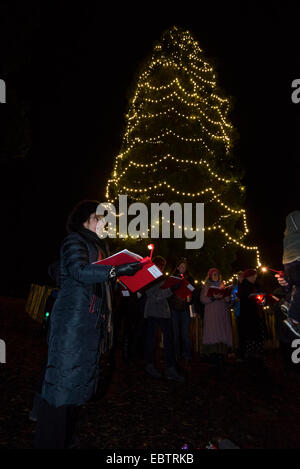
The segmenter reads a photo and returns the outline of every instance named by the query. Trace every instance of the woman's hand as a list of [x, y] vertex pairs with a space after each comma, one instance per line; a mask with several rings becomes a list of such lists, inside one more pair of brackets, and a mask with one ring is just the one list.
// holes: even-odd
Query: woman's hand
[[280, 286], [284, 287], [289, 286], [288, 282], [286, 281], [284, 277], [282, 277], [278, 274], [276, 274], [275, 277], [276, 277], [278, 282], [280, 285]]
[[223, 295], [221, 294], [214, 294], [213, 296], [216, 300], [224, 298], [223, 297]]

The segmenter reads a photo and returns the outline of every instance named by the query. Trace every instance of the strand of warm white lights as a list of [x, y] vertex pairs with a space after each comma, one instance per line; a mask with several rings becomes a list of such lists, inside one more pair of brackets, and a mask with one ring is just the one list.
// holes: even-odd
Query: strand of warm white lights
[[[204, 102], [208, 103], [207, 102], [204, 97], [194, 91], [193, 93], [190, 93], [182, 86], [178, 77], [174, 78], [169, 84], [165, 85], [158, 86], [152, 85], [147, 81], [143, 81], [139, 82], [137, 88], [141, 91], [142, 88], [146, 88], [149, 90], [157, 92], [164, 91], [172, 87], [176, 84], [180, 91], [181, 91], [187, 96], [191, 98], [193, 98], [197, 97], [200, 101]], [[188, 80], [192, 83], [194, 90], [195, 90], [200, 87], [199, 86], [193, 79]]]
[[[180, 91], [193, 98], [197, 97], [198, 102], [196, 106], [199, 106], [199, 101], [207, 105], [208, 106], [212, 107], [212, 103], [207, 100], [204, 96], [199, 95], [196, 93], [188, 93], [185, 89], [180, 83], [179, 79], [177, 77], [168, 85], [164, 85], [161, 87], [152, 87], [159, 91], [160, 88], [165, 89], [171, 88], [175, 82]], [[139, 80], [136, 93], [133, 99], [133, 106], [139, 94], [143, 87], [151, 87], [150, 83]], [[219, 102], [226, 103], [226, 105], [230, 105], [227, 99], [224, 99], [213, 93], [210, 96], [210, 97], [218, 100]], [[181, 98], [182, 102], [188, 106], [195, 106], [195, 103], [191, 103], [186, 101]], [[196, 82], [191, 79], [190, 80], [193, 84], [194, 88], [198, 88]], [[212, 108], [218, 109], [220, 111], [220, 107], [216, 106]], [[158, 103], [163, 101], [161, 100], [157, 100]], [[230, 127], [232, 126], [229, 124], [227, 125]]]
[[[186, 142], [200, 142], [204, 144], [204, 142], [203, 138], [199, 137], [200, 138], [190, 138], [181, 136], [177, 134], [173, 131], [169, 129], [165, 129], [165, 133], [161, 134], [158, 136], [150, 138], [146, 140], [144, 140], [144, 143], [151, 143], [157, 141], [161, 141], [161, 139], [167, 135], [171, 135], [170, 134], [179, 139]], [[210, 137], [216, 140], [222, 140], [227, 145], [225, 146], [229, 148], [229, 144], [230, 140], [229, 137], [222, 135], [217, 135], [210, 133], [202, 124], [202, 127]], [[133, 137], [133, 143], [136, 139], [139, 143], [141, 141], [139, 137]], [[125, 135], [128, 140], [128, 138], [129, 134], [128, 131]]]
[[191, 142], [196, 143], [197, 143], [201, 142], [205, 148], [209, 151], [211, 151], [208, 147], [204, 140], [201, 137], [197, 138], [189, 137], [191, 138], [181, 136], [175, 133], [173, 130], [169, 129], [165, 129], [165, 131], [164, 132], [157, 136], [148, 138], [149, 139], [142, 140], [138, 137], [135, 137], [131, 146], [131, 149], [135, 146], [136, 142], [145, 144], [150, 143], [162, 143], [162, 139], [166, 136], [171, 135], [180, 140], [184, 142], [191, 143]]
[[[207, 227], [202, 228], [202, 231], [214, 231], [218, 230], [219, 231], [234, 244], [246, 250], [253, 251], [255, 250], [257, 255], [257, 267], [261, 267], [259, 251], [257, 246], [248, 246], [240, 242], [225, 231], [221, 224], [216, 226]], [[117, 232], [116, 233], [112, 230], [108, 230], [108, 234], [112, 235], [116, 234], [117, 236], [122, 238], [125, 240], [129, 238], [136, 239], [140, 238], [140, 235], [131, 236], [129, 235], [125, 235], [121, 233]], [[149, 238], [148, 233], [152, 231], [150, 228], [141, 234], [143, 238]], [[177, 228], [182, 228], [182, 226], [178, 224]], [[200, 231], [199, 227], [195, 231]], [[155, 225], [152, 225], [152, 228], [155, 228]], [[175, 223], [172, 224], [175, 226]], [[192, 228], [189, 229], [192, 231]], [[158, 224], [160, 223], [156, 222]], [[187, 228], [184, 229], [187, 230]]]
[[[213, 231], [217, 230], [224, 234], [228, 239], [238, 246], [248, 250], [258, 250], [258, 246], [248, 246], [240, 242], [234, 238], [228, 233], [225, 230], [221, 225], [216, 225], [218, 226], [205, 227], [201, 229], [203, 231]], [[112, 230], [111, 230], [107, 232], [109, 233], [107, 234], [112, 235], [115, 233], [118, 237], [126, 239], [129, 238], [136, 239], [140, 238], [140, 235], [131, 236], [129, 235], [125, 235], [121, 233], [117, 232], [116, 233]], [[142, 237], [148, 238], [148, 233], [152, 231], [149, 227], [145, 232], [142, 232]], [[184, 227], [184, 230], [192, 232], [192, 228], [188, 229]], [[182, 228], [181, 224], [176, 226], [181, 229]], [[200, 231], [200, 228], [196, 228], [195, 232], [196, 231]], [[155, 225], [152, 225], [152, 228], [155, 228]], [[156, 222], [157, 224], [160, 222]], [[175, 225], [174, 222], [173, 225]]]
[[[148, 143], [155, 144], [159, 144], [163, 143], [160, 139], [164, 137], [165, 135], [172, 134], [175, 136], [177, 135], [173, 133], [175, 132], [169, 131], [167, 129], [166, 134], [161, 135], [147, 140], [143, 140], [138, 137], [136, 137], [131, 145], [125, 150], [117, 156], [117, 159], [121, 159], [125, 157], [137, 144], [143, 144]], [[203, 142], [203, 139], [201, 139], [203, 145], [208, 152], [209, 153], [213, 156], [214, 156], [214, 152]], [[184, 142], [184, 137], [177, 136], [177, 138], [183, 140]], [[194, 139], [191, 140], [194, 142]]]
[[[154, 113], [142, 114], [138, 116], [137, 112], [133, 115], [129, 117], [128, 116], [129, 126], [131, 130], [131, 121], [134, 120], [140, 121], [143, 119], [150, 119], [160, 117], [166, 115], [171, 112], [175, 113], [175, 114], [188, 120], [200, 120], [200, 117], [195, 115], [189, 116], [179, 112], [176, 108], [172, 107], [166, 111], [162, 111], [158, 113]], [[223, 130], [223, 126], [220, 121], [215, 121], [209, 118], [203, 111], [199, 109], [198, 112], [211, 124], [218, 126]], [[224, 126], [229, 127], [230, 129], [234, 128], [229, 124], [225, 122], [224, 121]]]
[[[166, 68], [174, 68], [177, 70], [182, 70], [187, 73], [191, 74], [197, 79], [201, 82], [201, 77], [197, 75], [194, 71], [190, 70], [189, 70], [185, 67], [177, 65], [174, 61], [170, 60], [153, 60], [151, 64], [149, 66], [149, 70], [143, 75], [141, 77], [142, 80], [147, 79], [149, 76], [153, 71], [154, 68], [158, 66]], [[199, 89], [203, 91], [205, 91], [205, 86], [198, 85]]]
[[[171, 112], [176, 114], [178, 116], [186, 119], [187, 120], [198, 121], [202, 122], [201, 118], [197, 116], [187, 116], [179, 112], [175, 108], [171, 108], [166, 111], [158, 112], [160, 113], [152, 114], [148, 113], [148, 115], [143, 114], [137, 118], [134, 125], [129, 125], [124, 137], [128, 140], [129, 134], [133, 132], [140, 124], [142, 120], [148, 120], [158, 118], [169, 115]], [[202, 124], [202, 128], [213, 138], [225, 140], [227, 138], [228, 142], [230, 140], [225, 133], [223, 125], [219, 121], [217, 125], [217, 123], [207, 118], [212, 124], [220, 126], [222, 131], [222, 135], [218, 135], [210, 133], [208, 129]], [[205, 117], [207, 117], [203, 111], [199, 112]]]
[[[172, 156], [168, 154], [154, 163], [137, 163], [131, 160], [128, 165], [118, 177], [114, 170], [114, 179], [109, 180], [111, 181], [118, 182], [127, 171], [131, 165], [132, 166], [143, 168], [150, 168], [156, 166], [162, 162], [165, 162], [168, 158], [178, 163], [183, 164], [202, 165], [206, 166], [211, 176], [212, 176], [218, 180], [227, 184], [232, 183], [239, 184], [239, 181], [235, 180], [226, 179], [219, 176], [212, 170], [206, 160], [196, 160], [180, 159]], [[243, 192], [244, 187], [240, 185], [240, 188]]]
[[172, 135], [178, 139], [185, 142], [193, 143], [197, 143], [201, 142], [201, 143], [207, 151], [213, 155], [213, 151], [209, 149], [209, 148], [202, 138], [186, 138], [179, 135], [176, 135], [172, 130], [166, 129], [161, 135], [154, 137], [150, 137], [149, 139], [143, 140], [139, 137], [135, 137], [132, 144], [122, 154], [118, 155], [118, 158], [121, 158], [130, 152], [136, 145], [141, 144], [159, 144], [163, 143], [162, 140], [165, 136]]
[[[229, 233], [225, 232], [225, 231], [221, 225], [216, 225], [218, 226], [207, 227], [202, 229], [202, 231], [210, 231], [218, 228], [222, 230], [221, 231], [225, 233], [225, 234], [230, 240], [234, 240], [235, 239], [231, 237]], [[246, 222], [246, 217], [244, 212], [243, 216], [244, 224], [244, 230], [245, 230], [243, 234], [240, 238], [241, 239], [249, 233]], [[178, 228], [181, 229], [182, 227], [181, 225], [177, 225], [174, 223], [173, 222], [173, 226]], [[241, 247], [245, 247], [246, 246], [242, 243], [239, 243], [240, 248]], [[222, 215], [219, 219], [214, 225], [219, 222], [221, 218], [225, 218]], [[230, 215], [235, 214], [232, 211]], [[196, 231], [201, 231], [198, 229], [196, 229]], [[168, 221], [167, 219], [167, 223], [171, 223]], [[152, 228], [156, 227], [152, 225]], [[148, 229], [148, 233], [150, 230], [151, 229]], [[154, 223], [159, 223], [158, 221]], [[184, 228], [185, 230], [188, 228]], [[192, 230], [190, 227], [190, 231]], [[163, 219], [165, 218], [163, 217], [162, 217]], [[116, 234], [119, 235], [119, 233]]]
[[[168, 67], [170, 66], [175, 68], [178, 70], [183, 70], [190, 75], [191, 71], [191, 70], [181, 64], [182, 65], [177, 65], [173, 60], [172, 62], [152, 59], [152, 61], [150, 65], [149, 66], [149, 70], [145, 72], [141, 75], [138, 83], [138, 87], [143, 86], [142, 83], [143, 82], [145, 83], [148, 78], [151, 74], [153, 68], [157, 65]], [[213, 93], [209, 96], [216, 99], [222, 103], [228, 105], [229, 105], [229, 99], [227, 98], [223, 98]], [[194, 82], [197, 88], [203, 91], [205, 87], [199, 85], [195, 82]], [[204, 79], [200, 76], [196, 76], [199, 80], [203, 80]], [[158, 89], [165, 89], [163, 84], [161, 88], [155, 88]], [[206, 99], [202, 96], [199, 96], [201, 100]], [[212, 87], [215, 87], [215, 82], [214, 82]], [[210, 83], [206, 80], [207, 84], [209, 84]]]
[[[207, 106], [210, 106], [210, 109], [215, 109], [221, 111], [219, 107], [219, 106], [207, 103], [202, 100], [198, 99], [198, 101], [196, 102], [190, 102], [186, 100], [181, 96], [180, 96], [175, 89], [171, 93], [159, 99], [157, 99], [143, 98], [143, 101], [153, 104], [159, 104], [170, 99], [175, 96], [179, 101], [188, 107], [192, 107], [200, 110], [199, 105], [200, 105], [199, 101], [203, 101]], [[138, 95], [137, 94], [133, 102], [133, 106], [135, 106], [135, 102], [137, 99]]]
[[[152, 186], [150, 186], [143, 188], [135, 189], [124, 186], [121, 187], [121, 191], [122, 190], [126, 192], [119, 192], [122, 193], [132, 192], [137, 193], [147, 193], [154, 189], [158, 189], [160, 187], [164, 185], [165, 186], [173, 192], [174, 192], [178, 195], [193, 197], [200, 196], [208, 192], [213, 192], [211, 193], [216, 194], [216, 192], [210, 187], [196, 193], [184, 192], [178, 190], [170, 185], [165, 181], [163, 181], [159, 183]], [[240, 214], [244, 213], [246, 209], [240, 209], [238, 210], [232, 209], [217, 198], [215, 200], [223, 207], [227, 210], [233, 213]], [[112, 203], [115, 199], [111, 201]]]
[[[182, 70], [187, 73], [193, 75], [197, 80], [205, 82], [206, 86], [208, 84], [213, 87], [215, 87], [216, 83], [204, 79], [195, 72], [193, 70], [189, 69], [182, 64], [179, 58], [175, 58], [179, 62], [177, 63], [173, 60], [167, 59], [161, 60], [157, 59], [152, 61], [152, 62], [149, 66], [149, 70], [142, 75], [141, 78], [143, 79], [149, 75], [153, 69], [154, 68], [158, 65], [164, 67], [170, 67], [174, 68], [178, 70]], [[199, 88], [205, 90], [204, 86]], [[198, 68], [198, 70], [201, 74], [201, 69]]]
[[[232, 209], [223, 203], [218, 199], [218, 195], [214, 195], [213, 198], [207, 203], [214, 201], [218, 203], [228, 211], [230, 211], [232, 215], [233, 214], [238, 214], [243, 213], [244, 230], [244, 236], [249, 233], [248, 227], [247, 226], [245, 210], [244, 209], [240, 209], [239, 211]], [[125, 188], [124, 187], [122, 188], [130, 192], [131, 191], [137, 192], [137, 190]], [[209, 189], [202, 190], [202, 194], [209, 192]], [[165, 184], [172, 190], [171, 186], [166, 183]], [[240, 245], [241, 247], [245, 247], [244, 246], [241, 242]], [[109, 202], [114, 203], [114, 199]], [[208, 230], [212, 229], [211, 227], [209, 228], [205, 228]], [[181, 228], [180, 224], [176, 227]], [[157, 188], [157, 185], [152, 188]], [[163, 185], [163, 184], [159, 184], [159, 186]], [[185, 193], [181, 194], [185, 196]], [[191, 195], [189, 192], [187, 195]], [[229, 239], [231, 240], [231, 236]], [[174, 222], [173, 225], [175, 226]], [[228, 236], [230, 236], [229, 233]], [[211, 190], [214, 192], [212, 189]]]

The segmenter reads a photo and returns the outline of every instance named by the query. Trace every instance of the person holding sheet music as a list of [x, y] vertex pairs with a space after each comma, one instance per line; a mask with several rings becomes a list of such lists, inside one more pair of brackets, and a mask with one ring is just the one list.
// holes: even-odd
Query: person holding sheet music
[[106, 223], [104, 217], [96, 214], [99, 201], [84, 200], [75, 206], [70, 215], [67, 224], [68, 234], [63, 241], [60, 252], [60, 289], [52, 312], [48, 345], [48, 358], [41, 393], [41, 400], [37, 417], [37, 427], [34, 444], [35, 449], [63, 449], [74, 446], [79, 412], [82, 405], [92, 398], [97, 389], [99, 373], [100, 343], [107, 344], [109, 337], [108, 331], [112, 328], [112, 291], [111, 284], [115, 282], [116, 278], [123, 275], [132, 276], [142, 267], [139, 261], [117, 266], [93, 264], [98, 260], [108, 256], [107, 244], [100, 237]]
[[255, 373], [259, 373], [264, 370], [264, 351], [265, 329], [265, 324], [263, 308], [256, 300], [256, 294], [259, 293], [259, 287], [257, 283], [257, 272], [253, 269], [248, 269], [243, 272], [243, 281], [239, 284], [238, 291], [238, 296], [240, 299], [240, 333], [243, 344], [244, 352], [244, 357], [248, 364], [248, 367]]
[[232, 329], [230, 311], [229, 307], [231, 300], [231, 295], [225, 297], [221, 294], [213, 294], [212, 296], [208, 296], [208, 294], [210, 287], [215, 287], [220, 288], [224, 286], [221, 280], [221, 276], [219, 270], [215, 268], [211, 268], [208, 272], [204, 286], [201, 291], [200, 300], [205, 306], [203, 324], [203, 337], [202, 341], [203, 347], [203, 352], [209, 356], [212, 362], [217, 367], [218, 371], [224, 363], [229, 348], [232, 348]]
[[[144, 313], [146, 321], [145, 361], [146, 365], [145, 370], [152, 378], [161, 378], [163, 374], [155, 367], [154, 360], [154, 354], [156, 339], [156, 333], [159, 327], [162, 332], [163, 337], [165, 364], [165, 377], [169, 380], [181, 382], [185, 381], [183, 377], [179, 375], [176, 369], [176, 363], [174, 351], [173, 340], [171, 313], [167, 298], [171, 297], [173, 293], [181, 284], [174, 285], [170, 288], [162, 289], [165, 280], [159, 279], [145, 290], [146, 298]], [[166, 265], [166, 260], [160, 256], [156, 256], [152, 262], [163, 272]]]
[[[181, 299], [175, 294], [170, 297], [169, 302], [171, 309], [171, 313], [174, 338], [174, 345], [176, 360], [179, 361], [182, 357], [183, 361], [183, 368], [187, 369], [190, 367], [191, 353], [190, 324], [191, 320], [189, 307], [191, 303], [190, 302], [191, 296], [184, 300]], [[176, 277], [184, 277], [189, 283], [193, 284], [193, 280], [188, 271], [186, 259], [181, 259], [177, 264], [175, 269], [172, 275]]]

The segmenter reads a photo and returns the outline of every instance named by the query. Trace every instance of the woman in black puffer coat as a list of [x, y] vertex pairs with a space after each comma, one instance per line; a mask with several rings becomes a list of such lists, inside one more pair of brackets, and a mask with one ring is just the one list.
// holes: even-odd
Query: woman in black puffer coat
[[238, 288], [238, 296], [240, 300], [240, 328], [239, 332], [240, 338], [240, 346], [243, 357], [248, 361], [248, 365], [254, 369], [258, 370], [263, 369], [264, 361], [265, 320], [262, 306], [257, 303], [255, 296], [259, 291], [256, 281], [258, 275], [254, 269], [248, 269], [243, 274], [243, 279]]
[[62, 243], [60, 255], [60, 289], [51, 315], [50, 332], [48, 346], [48, 358], [42, 390], [42, 403], [39, 409], [35, 448], [64, 448], [71, 444], [74, 428], [72, 423], [79, 407], [89, 400], [96, 391], [98, 380], [99, 349], [101, 337], [107, 332], [112, 315], [111, 283], [118, 275], [133, 275], [140, 267], [140, 263], [126, 264], [118, 267], [93, 265], [92, 263], [108, 255], [105, 243], [98, 235], [104, 225], [100, 226], [102, 217], [96, 215], [98, 201], [82, 201], [74, 209], [69, 218], [67, 226], [69, 233]]

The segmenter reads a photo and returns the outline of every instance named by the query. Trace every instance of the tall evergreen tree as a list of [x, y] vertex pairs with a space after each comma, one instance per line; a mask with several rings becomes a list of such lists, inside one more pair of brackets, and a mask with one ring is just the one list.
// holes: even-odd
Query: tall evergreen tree
[[195, 251], [184, 250], [185, 239], [159, 240], [159, 252], [173, 261], [179, 256], [186, 256], [197, 270], [203, 273], [210, 267], [218, 266], [226, 276], [232, 273], [232, 266], [239, 250], [252, 251], [247, 261], [247, 265], [260, 265], [259, 252], [256, 246], [249, 246], [246, 240], [248, 230], [245, 210], [242, 206], [244, 199], [244, 187], [241, 183], [242, 173], [237, 159], [233, 156], [232, 147], [236, 132], [228, 120], [230, 101], [222, 93], [216, 82], [216, 77], [213, 69], [206, 59], [198, 43], [189, 32], [173, 27], [164, 33], [159, 43], [155, 45], [152, 55], [144, 64], [126, 115], [126, 126], [120, 153], [116, 159], [111, 179], [108, 181], [106, 197], [109, 201], [115, 202], [119, 194], [127, 194], [130, 199], [148, 203], [155, 202], [203, 202], [205, 206], [205, 241], [202, 249]]

